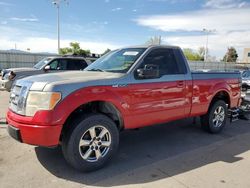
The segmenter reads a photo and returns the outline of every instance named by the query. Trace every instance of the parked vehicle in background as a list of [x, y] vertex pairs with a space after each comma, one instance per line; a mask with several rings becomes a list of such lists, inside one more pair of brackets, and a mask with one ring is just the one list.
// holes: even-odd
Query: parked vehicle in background
[[10, 98], [10, 107], [7, 114], [8, 132], [13, 138], [21, 142], [34, 145], [49, 147], [53, 147], [61, 144], [64, 157], [74, 168], [84, 171], [91, 171], [100, 168], [112, 159], [119, 147], [119, 132], [128, 129], [133, 129], [190, 117], [200, 116], [202, 128], [212, 133], [218, 133], [223, 130], [226, 123], [227, 111], [238, 107], [241, 101], [241, 80], [239, 72], [191, 72], [184, 56], [180, 48], [171, 46], [138, 46], [136, 47], [124, 48], [113, 51], [105, 55], [86, 68], [84, 71], [35, 76], [18, 80], [13, 87]]
[[81, 70], [85, 69], [88, 65], [87, 61], [83, 57], [69, 56], [57, 56], [55, 57], [49, 57], [45, 58], [40, 61], [32, 68], [16, 68], [6, 69], [1, 71], [2, 78], [0, 81], [0, 90], [5, 90], [10, 91], [13, 83], [15, 80], [30, 76], [41, 74], [58, 72], [74, 70]]
[[250, 70], [245, 70], [241, 73], [242, 79], [242, 87], [243, 91], [247, 91], [246, 90], [250, 89]]

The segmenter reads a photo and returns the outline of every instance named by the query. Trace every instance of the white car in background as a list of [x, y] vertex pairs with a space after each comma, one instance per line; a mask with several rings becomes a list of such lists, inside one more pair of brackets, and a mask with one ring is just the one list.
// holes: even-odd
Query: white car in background
[[82, 70], [86, 68], [88, 64], [85, 58], [77, 56], [58, 56], [54, 57], [49, 57], [45, 58], [37, 63], [34, 67], [30, 68], [29, 67], [23, 68], [16, 68], [6, 69], [1, 71], [0, 88], [0, 90], [3, 90], [10, 91], [13, 83], [18, 79], [19, 79], [30, 76], [41, 74], [57, 72]]
[[250, 70], [245, 70], [241, 73], [242, 81], [242, 89], [245, 91], [250, 89]]

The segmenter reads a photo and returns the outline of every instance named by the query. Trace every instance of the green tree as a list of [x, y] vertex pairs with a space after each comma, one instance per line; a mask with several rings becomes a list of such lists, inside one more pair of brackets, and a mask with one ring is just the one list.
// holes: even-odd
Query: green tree
[[71, 42], [70, 45], [70, 47], [62, 48], [61, 47], [59, 52], [61, 55], [70, 54], [85, 56], [89, 56], [90, 54], [90, 50], [87, 50], [81, 49], [80, 44], [76, 42]]
[[200, 61], [204, 60], [204, 55], [201, 54], [200, 56], [200, 54], [195, 52], [191, 49], [189, 48], [185, 48], [187, 49], [183, 49], [183, 52], [186, 58], [191, 61]]
[[236, 61], [238, 57], [238, 55], [236, 49], [233, 47], [229, 47], [227, 50], [226, 54], [224, 55], [223, 60], [225, 62], [236, 62]]
[[72, 53], [72, 49], [68, 47], [64, 47], [66, 48], [60, 48], [59, 54], [62, 55], [63, 55], [67, 54]]

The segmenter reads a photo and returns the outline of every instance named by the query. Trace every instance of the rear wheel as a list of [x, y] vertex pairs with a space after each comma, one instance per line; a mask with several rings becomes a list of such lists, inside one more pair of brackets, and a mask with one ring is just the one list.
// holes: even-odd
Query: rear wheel
[[115, 123], [111, 119], [104, 115], [100, 114], [91, 114], [81, 120], [78, 120], [76, 124], [68, 131], [63, 139], [62, 144], [62, 148], [64, 156], [68, 163], [78, 170], [85, 171], [91, 171], [96, 170], [100, 168], [110, 161], [114, 155], [117, 151], [119, 143], [119, 132]]
[[201, 124], [202, 128], [211, 133], [218, 133], [222, 131], [225, 126], [226, 122], [227, 114], [227, 107], [225, 102], [221, 100], [217, 100], [219, 101], [214, 102], [209, 109], [206, 115], [202, 116], [201, 117]]

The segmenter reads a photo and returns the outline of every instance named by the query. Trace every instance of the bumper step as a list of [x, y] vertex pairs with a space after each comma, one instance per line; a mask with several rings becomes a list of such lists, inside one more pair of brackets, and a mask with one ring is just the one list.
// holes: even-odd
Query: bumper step
[[240, 112], [240, 110], [235, 108], [236, 109], [229, 109], [228, 111], [228, 115], [230, 119], [230, 121], [231, 123], [236, 121], [239, 120]]

